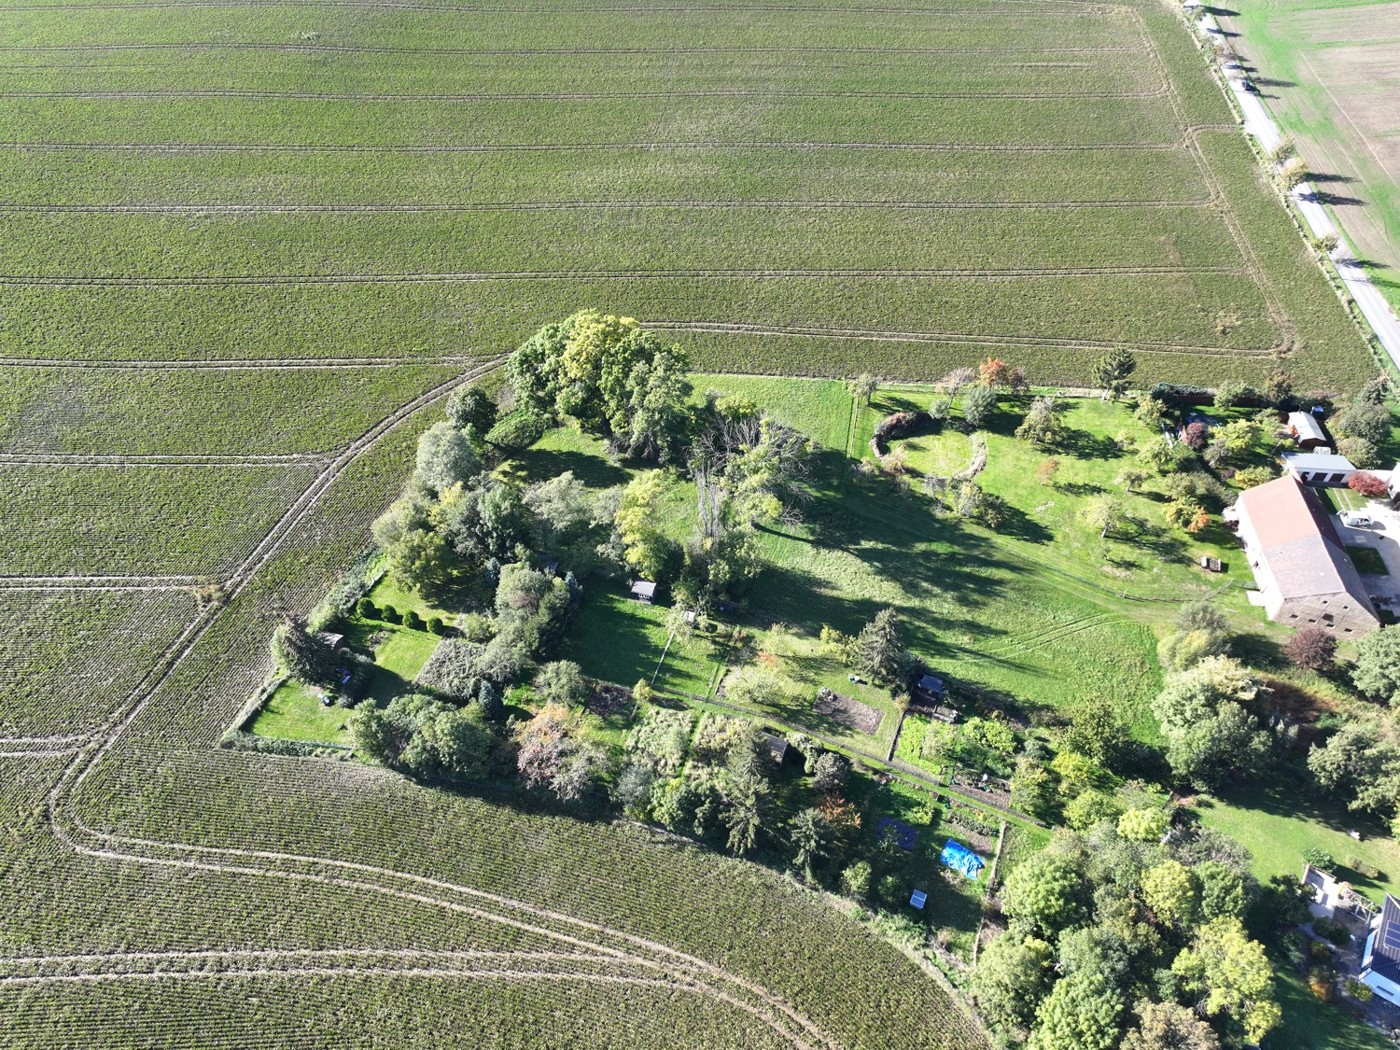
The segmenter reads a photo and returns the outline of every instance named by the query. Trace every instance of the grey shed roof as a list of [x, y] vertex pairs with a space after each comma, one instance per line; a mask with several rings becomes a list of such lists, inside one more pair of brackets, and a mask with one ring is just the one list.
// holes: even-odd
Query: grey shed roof
[[1357, 468], [1345, 457], [1340, 455], [1314, 452], [1289, 452], [1283, 454], [1282, 458], [1288, 467], [1305, 471], [1342, 472], [1354, 472]]
[[633, 582], [630, 593], [637, 596], [651, 598], [655, 596], [657, 585], [654, 581], [638, 580]]
[[1296, 411], [1289, 413], [1287, 422], [1299, 440], [1312, 439], [1327, 442], [1327, 437], [1319, 421], [1312, 414], [1307, 412]]

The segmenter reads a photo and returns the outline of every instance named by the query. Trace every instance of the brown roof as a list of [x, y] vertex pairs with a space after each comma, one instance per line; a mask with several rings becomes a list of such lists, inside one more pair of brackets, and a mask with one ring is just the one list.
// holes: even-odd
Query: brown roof
[[1248, 517], [1262, 555], [1281, 595], [1291, 597], [1349, 592], [1365, 608], [1370, 608], [1365, 586], [1344, 550], [1331, 519], [1314, 493], [1289, 474], [1273, 481], [1248, 490], [1238, 498], [1239, 509]]

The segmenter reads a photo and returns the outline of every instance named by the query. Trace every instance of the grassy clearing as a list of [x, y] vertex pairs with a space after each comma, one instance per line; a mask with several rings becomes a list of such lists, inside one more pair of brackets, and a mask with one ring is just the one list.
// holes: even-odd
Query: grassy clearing
[[286, 680], [272, 693], [248, 727], [249, 731], [259, 736], [308, 742], [348, 745], [350, 741], [346, 723], [348, 710], [335, 705], [323, 706], [319, 693], [293, 680]]

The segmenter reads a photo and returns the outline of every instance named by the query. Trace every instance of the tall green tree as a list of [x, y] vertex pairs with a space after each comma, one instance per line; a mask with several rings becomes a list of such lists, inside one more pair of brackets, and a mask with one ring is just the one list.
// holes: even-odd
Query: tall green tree
[[453, 390], [447, 399], [446, 409], [449, 421], [460, 431], [470, 426], [477, 435], [486, 435], [496, 423], [498, 411], [495, 403], [484, 389], [476, 385], [462, 385]]
[[1038, 1008], [1035, 1025], [1027, 1044], [1028, 1050], [1110, 1050], [1118, 1040], [1126, 1004], [1123, 993], [1102, 974], [1081, 969], [1061, 979]]
[[1073, 863], [1062, 857], [1038, 857], [1032, 862], [1023, 862], [1014, 869], [1006, 879], [1002, 893], [1003, 910], [1016, 927], [1040, 934], [1050, 939], [1066, 928], [1084, 920], [1087, 915], [1088, 886], [1083, 874]]
[[1136, 1023], [1125, 1035], [1120, 1045], [1120, 1050], [1220, 1050], [1219, 1038], [1211, 1027], [1189, 1009], [1178, 1004], [1141, 1001], [1135, 1008]]
[[821, 809], [809, 807], [796, 814], [789, 823], [789, 831], [794, 850], [794, 863], [810, 881], [813, 877], [813, 866], [830, 854], [831, 828]]
[[1102, 400], [1117, 399], [1125, 395], [1129, 386], [1129, 381], [1137, 366], [1135, 358], [1131, 351], [1120, 347], [1108, 351], [1095, 362], [1094, 373], [1095, 384], [1103, 389]]
[[1172, 970], [1181, 978], [1184, 988], [1195, 996], [1197, 1009], [1206, 1016], [1220, 1019], [1235, 1029], [1248, 1044], [1255, 1045], [1281, 1021], [1281, 1012], [1273, 996], [1274, 973], [1263, 946], [1249, 938], [1238, 918], [1221, 918], [1208, 923], [1199, 929], [1190, 947], [1182, 952], [1173, 963]]
[[1370, 697], [1387, 702], [1392, 706], [1400, 706], [1400, 626], [1386, 626], [1363, 636], [1356, 642], [1357, 658], [1352, 674], [1352, 681], [1360, 691]]
[[874, 681], [897, 682], [904, 679], [912, 660], [900, 641], [897, 614], [893, 608], [885, 608], [876, 614], [875, 618], [863, 628], [856, 642], [856, 651], [859, 665]]
[[444, 421], [433, 425], [419, 439], [416, 460], [416, 478], [427, 488], [440, 493], [455, 484], [464, 482], [480, 472], [481, 464], [476, 452], [461, 431]]
[[980, 1011], [993, 1026], [1007, 1033], [1030, 1027], [1039, 1004], [1049, 992], [1054, 978], [1054, 955], [1050, 945], [1044, 940], [1007, 933], [994, 940], [982, 954], [971, 976], [971, 988]]
[[275, 658], [292, 678], [311, 685], [330, 685], [334, 679], [335, 657], [326, 640], [316, 633], [309, 631], [304, 623], [288, 618], [283, 621], [274, 632], [272, 647]]

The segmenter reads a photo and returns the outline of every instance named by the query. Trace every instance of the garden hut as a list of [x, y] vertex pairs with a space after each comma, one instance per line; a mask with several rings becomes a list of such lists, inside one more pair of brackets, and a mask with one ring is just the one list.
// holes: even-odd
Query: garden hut
[[638, 579], [632, 582], [630, 590], [630, 597], [634, 600], [647, 604], [653, 604], [656, 596], [657, 586], [656, 582]]
[[1330, 442], [1318, 418], [1311, 413], [1299, 411], [1288, 413], [1287, 422], [1287, 433], [1303, 451], [1312, 451], [1320, 449], [1325, 452], [1330, 451]]

